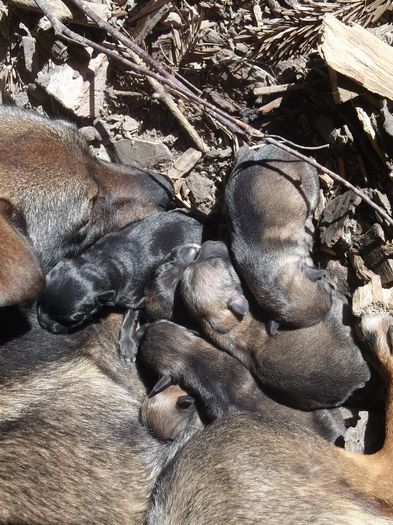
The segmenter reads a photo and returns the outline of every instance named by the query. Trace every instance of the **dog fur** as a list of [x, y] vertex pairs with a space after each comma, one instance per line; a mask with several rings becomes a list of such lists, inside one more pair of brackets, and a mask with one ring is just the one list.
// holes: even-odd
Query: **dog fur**
[[202, 238], [202, 226], [199, 222], [183, 213], [173, 211], [157, 213], [135, 224], [131, 224], [118, 232], [108, 234], [98, 241], [89, 249], [77, 257], [61, 261], [46, 275], [46, 288], [39, 301], [38, 313], [40, 322], [43, 327], [55, 333], [66, 332], [86, 323], [96, 312], [106, 305], [115, 306], [133, 310], [141, 306], [147, 285], [150, 281], [157, 266], [165, 256], [178, 246], [187, 242], [200, 245]]
[[275, 418], [285, 421], [296, 421], [305, 428], [334, 442], [342, 435], [344, 428], [342, 420], [337, 413], [325, 410], [311, 412], [293, 409], [278, 402], [260, 388], [248, 370], [237, 360], [225, 353], [220, 351], [195, 333], [170, 321], [162, 320], [148, 325], [142, 329], [143, 339], [138, 355], [139, 362], [156, 375], [160, 377], [170, 377], [173, 382], [179, 385], [198, 399], [208, 421], [212, 421], [229, 413], [244, 410], [264, 414], [274, 414]]
[[295, 523], [372, 525], [393, 523], [392, 455], [393, 451], [392, 411], [393, 397], [392, 319], [385, 315], [365, 316], [362, 323], [364, 333], [380, 363], [388, 385], [386, 436], [382, 451], [372, 455], [354, 454], [331, 445], [294, 424], [283, 423], [275, 420], [274, 414], [267, 416], [248, 413], [229, 415], [219, 420], [192, 437], [163, 471], [154, 489], [147, 521], [148, 525], [180, 525], [184, 523], [203, 525], [278, 523], [286, 525]]
[[311, 257], [314, 228], [312, 222], [312, 215], [317, 205], [319, 197], [319, 183], [317, 171], [313, 167], [274, 145], [266, 144], [256, 150], [244, 148], [240, 151], [237, 162], [226, 188], [225, 195], [227, 210], [231, 228], [231, 247], [238, 270], [256, 300], [276, 322], [295, 327], [311, 326], [322, 320], [330, 310], [331, 296], [329, 288], [322, 276], [323, 272], [314, 267]]
[[203, 428], [203, 424], [199, 416], [193, 397], [177, 385], [171, 384], [171, 378], [168, 376], [163, 376], [156, 384], [143, 402], [141, 408], [141, 420], [143, 425], [147, 427], [156, 438], [162, 441], [172, 441], [191, 427], [198, 428]]
[[203, 331], [216, 345], [239, 359], [265, 387], [269, 388], [284, 401], [301, 409], [310, 409], [332, 407], [341, 404], [357, 389], [362, 387], [370, 378], [369, 369], [352, 337], [350, 328], [343, 324], [343, 303], [338, 297], [334, 297], [334, 306], [327, 317], [317, 325], [295, 330], [283, 330], [269, 337], [264, 322], [249, 311], [249, 304], [243, 292], [240, 280], [232, 265], [227, 248], [222, 242], [207, 241], [203, 245], [197, 258], [183, 272], [180, 289], [184, 304]]

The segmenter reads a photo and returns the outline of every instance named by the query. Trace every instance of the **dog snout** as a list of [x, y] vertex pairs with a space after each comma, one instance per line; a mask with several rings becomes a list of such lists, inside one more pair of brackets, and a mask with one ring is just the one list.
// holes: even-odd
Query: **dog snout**
[[56, 321], [47, 313], [43, 309], [41, 304], [38, 304], [37, 309], [38, 320], [41, 327], [55, 334], [63, 334], [68, 333], [72, 331], [72, 327], [68, 327], [63, 325]]
[[220, 257], [229, 258], [229, 252], [225, 244], [221, 241], [206, 241], [202, 246], [199, 252], [197, 259], [198, 261], [214, 257]]

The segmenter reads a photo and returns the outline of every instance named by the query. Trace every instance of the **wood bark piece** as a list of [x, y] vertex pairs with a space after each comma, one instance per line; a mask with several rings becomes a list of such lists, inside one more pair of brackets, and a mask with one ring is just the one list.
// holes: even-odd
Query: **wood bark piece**
[[377, 275], [373, 275], [370, 282], [366, 285], [356, 289], [353, 295], [352, 304], [352, 311], [355, 316], [360, 316], [364, 313], [373, 313], [386, 312], [393, 315], [393, 289], [386, 289], [382, 288], [381, 278]]
[[200, 159], [202, 155], [201, 151], [199, 151], [193, 148], [189, 148], [176, 160], [173, 167], [169, 170], [168, 175], [171, 179], [178, 179], [190, 171]]
[[322, 44], [320, 48], [320, 54], [330, 67], [336, 71], [352, 79], [372, 92], [393, 100], [393, 71], [390, 66], [393, 62], [393, 48], [386, 44], [359, 25], [347, 26], [339, 21], [333, 15], [329, 14], [324, 16], [323, 23]]
[[[60, 20], [66, 22], [71, 22], [83, 25], [95, 25], [95, 23], [78, 10], [72, 10], [60, 0], [46, 0], [54, 16]], [[40, 9], [34, 0], [10, 0], [9, 5], [17, 8], [39, 12]], [[106, 20], [110, 18], [111, 14], [111, 10], [109, 6], [101, 3], [89, 2], [89, 6], [97, 13], [97, 15]]]
[[304, 83], [289, 83], [287, 84], [267, 86], [256, 86], [253, 90], [254, 95], [258, 96], [263, 95], [268, 95], [287, 92], [297, 90], [303, 89], [308, 85]]
[[361, 199], [351, 191], [348, 191], [343, 194], [338, 196], [327, 203], [323, 215], [320, 226], [320, 235], [322, 244], [328, 247], [333, 247], [342, 237], [344, 233], [355, 213], [356, 207], [360, 204]]

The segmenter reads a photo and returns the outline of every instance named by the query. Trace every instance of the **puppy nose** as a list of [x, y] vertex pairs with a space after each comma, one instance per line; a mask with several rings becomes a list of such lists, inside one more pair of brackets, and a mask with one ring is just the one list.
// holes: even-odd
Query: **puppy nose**
[[197, 260], [202, 260], [214, 257], [220, 257], [229, 258], [229, 252], [225, 244], [221, 241], [206, 241], [202, 246], [199, 253]]
[[37, 310], [37, 314], [39, 323], [41, 327], [53, 333], [58, 334], [63, 333], [67, 333], [69, 330], [64, 326], [52, 319], [47, 313], [43, 311], [42, 306], [38, 303]]

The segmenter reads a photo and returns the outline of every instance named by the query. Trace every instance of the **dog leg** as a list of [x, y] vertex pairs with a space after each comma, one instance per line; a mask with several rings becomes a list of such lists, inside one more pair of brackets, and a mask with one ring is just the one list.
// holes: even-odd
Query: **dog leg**
[[124, 317], [122, 325], [120, 329], [118, 345], [119, 349], [120, 357], [127, 362], [135, 362], [138, 349], [138, 343], [135, 335], [137, 322], [139, 321], [140, 310], [133, 310], [129, 309]]

